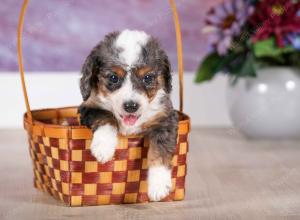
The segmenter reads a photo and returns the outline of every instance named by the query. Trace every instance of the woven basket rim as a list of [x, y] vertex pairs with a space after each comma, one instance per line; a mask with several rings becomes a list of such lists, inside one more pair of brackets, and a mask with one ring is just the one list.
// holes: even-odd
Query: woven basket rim
[[[23, 118], [24, 116], [24, 122], [25, 122], [30, 125], [39, 125], [45, 127], [57, 128], [61, 128], [68, 129], [66, 128], [77, 129], [85, 129], [90, 130], [90, 129], [83, 125], [68, 125], [52, 124], [41, 121], [38, 119], [36, 119], [36, 114], [38, 113], [50, 111], [56, 112], [57, 118], [58, 116], [60, 111], [67, 110], [77, 110], [78, 108], [78, 106], [70, 106], [66, 107], [48, 108], [36, 109], [31, 111], [33, 117], [32, 124], [28, 117], [27, 113], [24, 113]], [[176, 110], [178, 113], [180, 117], [179, 118], [179, 125], [183, 125], [190, 124], [190, 117], [186, 114], [177, 110]]]

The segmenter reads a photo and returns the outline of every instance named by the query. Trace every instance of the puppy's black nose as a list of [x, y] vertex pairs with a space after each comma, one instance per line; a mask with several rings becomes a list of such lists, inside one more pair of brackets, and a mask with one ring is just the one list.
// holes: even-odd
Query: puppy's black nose
[[124, 110], [129, 113], [133, 113], [137, 111], [139, 107], [139, 104], [133, 101], [128, 101], [124, 103], [123, 106]]

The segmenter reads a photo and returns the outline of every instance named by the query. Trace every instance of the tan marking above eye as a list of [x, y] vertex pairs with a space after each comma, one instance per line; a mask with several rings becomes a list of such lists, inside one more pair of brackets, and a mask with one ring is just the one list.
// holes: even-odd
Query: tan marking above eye
[[117, 74], [120, 78], [122, 78], [126, 75], [126, 71], [121, 67], [117, 66], [114, 66], [110, 69]]
[[148, 73], [152, 71], [152, 68], [147, 66], [139, 68], [138, 68], [136, 73], [139, 77], [143, 77], [144, 76]]

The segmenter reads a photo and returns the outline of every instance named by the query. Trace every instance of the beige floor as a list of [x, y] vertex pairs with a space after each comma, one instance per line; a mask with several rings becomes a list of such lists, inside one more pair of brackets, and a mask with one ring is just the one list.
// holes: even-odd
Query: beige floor
[[32, 174], [24, 131], [0, 131], [0, 219], [28, 219], [32, 220], [37, 219], [135, 219], [216, 219], [300, 219], [300, 142], [285, 142], [247, 141], [236, 133], [226, 129], [194, 129], [191, 135], [187, 184], [187, 193], [186, 200], [182, 202], [166, 203], [154, 203], [134, 205], [87, 207], [81, 208], [69, 208], [45, 194], [37, 191], [32, 187]]

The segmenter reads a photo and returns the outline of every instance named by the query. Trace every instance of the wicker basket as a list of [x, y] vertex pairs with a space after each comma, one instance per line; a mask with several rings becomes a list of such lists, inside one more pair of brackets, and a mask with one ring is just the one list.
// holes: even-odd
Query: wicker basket
[[[33, 162], [34, 178], [34, 186], [39, 189], [46, 192], [70, 206], [98, 205], [107, 204], [136, 203], [148, 201], [147, 190], [147, 162], [148, 142], [147, 138], [140, 136], [119, 136], [118, 144], [114, 158], [110, 161], [104, 164], [99, 163], [91, 154], [90, 149], [92, 134], [91, 130], [79, 124], [79, 117], [76, 107], [70, 107], [53, 109], [37, 110], [31, 111], [27, 95], [22, 58], [22, 32], [25, 12], [29, 1], [25, 0], [22, 9], [20, 16], [18, 32], [18, 47], [19, 63], [23, 89], [27, 112], [24, 116], [24, 126], [28, 134], [30, 150], [30, 154]], [[180, 84], [180, 99], [179, 126], [176, 150], [173, 157], [172, 183], [173, 187], [169, 196], [162, 201], [183, 200], [185, 193], [186, 159], [188, 148], [188, 137], [190, 126], [190, 121], [188, 116], [182, 113], [182, 103], [183, 91], [182, 87], [183, 77], [182, 51], [180, 29], [177, 13], [174, 1], [170, 0], [171, 7], [173, 12], [176, 30], [178, 53]], [[61, 125], [63, 121], [68, 121], [68, 126]]]

